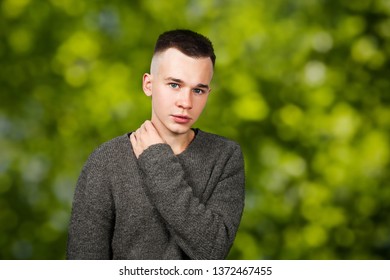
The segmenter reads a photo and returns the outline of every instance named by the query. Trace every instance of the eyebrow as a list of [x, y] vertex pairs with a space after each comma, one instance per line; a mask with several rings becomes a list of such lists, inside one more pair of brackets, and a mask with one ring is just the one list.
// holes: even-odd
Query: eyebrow
[[[175, 78], [171, 77], [165, 78], [166, 81], [171, 81], [181, 84], [185, 84], [183, 83], [185, 82], [180, 79]], [[209, 89], [209, 85], [200, 83], [195, 86], [198, 88], [200, 88]]]

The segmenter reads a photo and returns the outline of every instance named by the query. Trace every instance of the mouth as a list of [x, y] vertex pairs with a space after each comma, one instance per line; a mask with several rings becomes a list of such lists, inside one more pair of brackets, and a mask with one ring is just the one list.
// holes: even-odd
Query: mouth
[[191, 118], [190, 117], [186, 115], [182, 115], [178, 114], [179, 115], [171, 115], [171, 116], [176, 123], [184, 124], [187, 123], [191, 121]]

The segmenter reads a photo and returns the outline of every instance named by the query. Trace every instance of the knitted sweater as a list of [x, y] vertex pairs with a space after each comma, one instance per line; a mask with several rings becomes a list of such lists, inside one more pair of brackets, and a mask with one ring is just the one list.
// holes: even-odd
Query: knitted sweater
[[169, 145], [165, 144], [152, 145], [142, 153], [138, 160], [134, 155], [128, 135], [123, 135], [103, 144], [93, 152], [87, 161], [80, 175], [75, 192], [69, 229], [67, 255], [67, 259], [224, 259], [227, 255], [235, 237], [240, 221], [244, 204], [244, 167], [242, 153], [238, 144], [219, 136], [196, 130], [197, 135], [185, 151], [178, 155], [174, 154]]

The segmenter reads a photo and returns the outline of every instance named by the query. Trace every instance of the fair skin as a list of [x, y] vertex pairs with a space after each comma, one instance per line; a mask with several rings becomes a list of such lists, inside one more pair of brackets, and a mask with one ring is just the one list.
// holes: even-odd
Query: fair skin
[[173, 48], [170, 48], [165, 51], [157, 54], [153, 57], [151, 67], [151, 73], [144, 74], [143, 79], [143, 87], [144, 93], [152, 98], [152, 114], [151, 119], [144, 122], [139, 129], [130, 135], [130, 140], [135, 154], [138, 159], [142, 152], [152, 145], [162, 143], [167, 143], [172, 149], [175, 154], [180, 154], [185, 150], [194, 137], [194, 133], [191, 128], [201, 114], [206, 104], [210, 90], [210, 84], [213, 74], [213, 66], [210, 58], [196, 58], [190, 57]]

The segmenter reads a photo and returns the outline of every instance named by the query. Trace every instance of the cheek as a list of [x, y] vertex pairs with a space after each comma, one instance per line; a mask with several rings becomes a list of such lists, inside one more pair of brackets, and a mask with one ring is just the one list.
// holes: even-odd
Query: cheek
[[207, 96], [206, 98], [202, 98], [199, 100], [197, 100], [196, 109], [197, 112], [200, 113], [202, 112], [207, 102]]
[[169, 94], [165, 94], [160, 92], [158, 93], [154, 93], [152, 96], [152, 105], [158, 110], [165, 110], [163, 109], [169, 107], [172, 102], [169, 97]]

